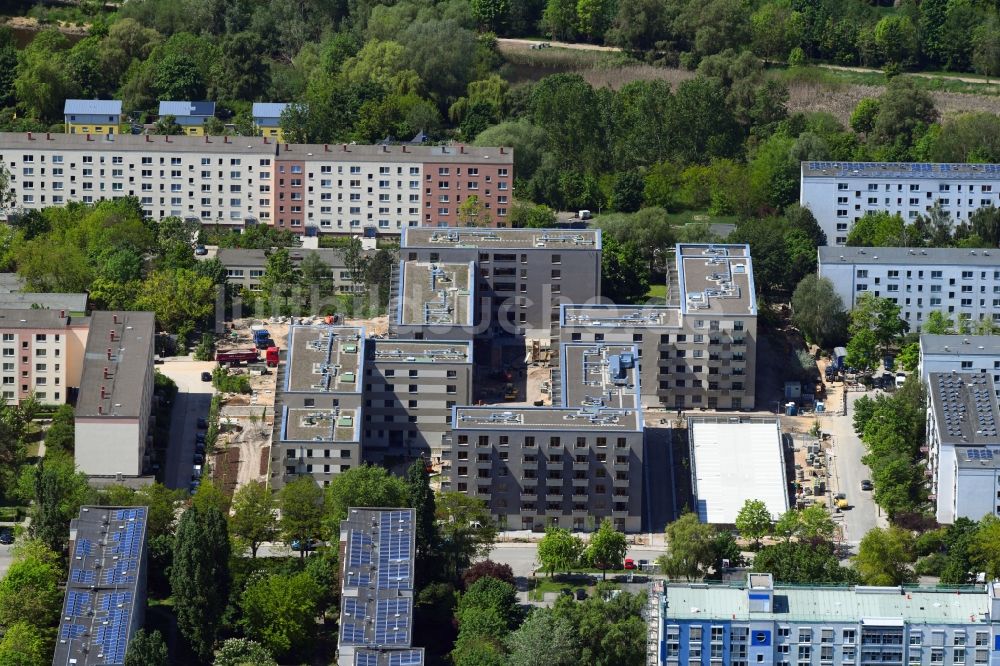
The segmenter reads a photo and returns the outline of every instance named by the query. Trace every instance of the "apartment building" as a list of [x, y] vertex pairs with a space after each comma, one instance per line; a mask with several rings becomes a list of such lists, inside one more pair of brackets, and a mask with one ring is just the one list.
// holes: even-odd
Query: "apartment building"
[[938, 202], [956, 224], [967, 222], [970, 215], [980, 207], [1000, 205], [1000, 164], [903, 163], [836, 162], [801, 162], [800, 204], [811, 210], [826, 235], [829, 245], [845, 245], [851, 226], [866, 213], [884, 211], [901, 216], [907, 223], [911, 223]]
[[279, 365], [274, 409], [276, 415], [271, 450], [270, 468], [271, 486], [277, 490], [298, 476], [309, 474], [321, 485], [326, 487], [336, 474], [359, 465], [362, 459], [363, 374], [366, 340], [363, 328], [320, 325], [297, 325], [290, 327], [284, 363]]
[[771, 573], [749, 573], [746, 582], [714, 585], [657, 581], [651, 585], [649, 621], [648, 664], [690, 666], [771, 664], [777, 666], [817, 666], [824, 664], [919, 666], [999, 663], [998, 638], [1000, 619], [1000, 583], [989, 583], [977, 590], [937, 588], [796, 586], [775, 585]]
[[383, 461], [391, 456], [411, 460], [420, 457], [437, 463], [441, 461], [442, 439], [450, 430], [452, 407], [472, 404], [473, 376], [473, 344], [469, 341], [410, 341], [394, 339], [373, 339], [367, 341], [365, 374], [364, 457], [370, 461]]
[[565, 231], [549, 229], [487, 229], [473, 228], [425, 229], [405, 229], [401, 241], [400, 260], [439, 263], [475, 262], [478, 277], [476, 299], [481, 302], [479, 324], [483, 335], [520, 335], [530, 338], [550, 339], [554, 323], [558, 322], [560, 303], [594, 303], [600, 296], [601, 274], [601, 232], [596, 229]]
[[151, 312], [113, 312], [97, 311], [91, 315], [91, 331], [87, 338], [75, 418], [75, 461], [79, 470], [91, 476], [141, 476], [148, 465], [147, 447], [151, 445], [152, 436], [150, 432], [154, 379], [153, 359], [154, 351], [155, 315]]
[[932, 311], [942, 312], [956, 324], [962, 319], [972, 322], [989, 318], [1000, 324], [1000, 250], [947, 248], [855, 247], [819, 247], [818, 271], [820, 276], [828, 278], [848, 310], [856, 305], [858, 297], [864, 293], [891, 299], [900, 306], [901, 316], [909, 325], [910, 331], [918, 331]]
[[[169, 216], [196, 217], [206, 224], [243, 225], [252, 220], [290, 230], [299, 235], [336, 234], [399, 235], [404, 227], [453, 225], [461, 198], [475, 193], [492, 214], [495, 226], [504, 226], [513, 185], [513, 155], [511, 149], [455, 146], [315, 145], [281, 143], [270, 137], [155, 136], [0, 133], [0, 161], [9, 170], [17, 208], [36, 209], [73, 202], [93, 203], [104, 198], [138, 196], [147, 215], [157, 219]], [[189, 125], [190, 132], [201, 132], [201, 126]]]
[[670, 271], [667, 304], [662, 306], [643, 306], [592, 304], [562, 304], [557, 325], [554, 329], [552, 346], [572, 342], [634, 344], [637, 348], [643, 405], [683, 409], [753, 409], [756, 403], [755, 388], [757, 317], [752, 264], [748, 246], [679, 244], [675, 251], [674, 268]]
[[990, 374], [961, 372], [931, 372], [927, 378], [928, 394], [926, 429], [927, 474], [931, 481], [930, 499], [936, 503], [936, 519], [943, 524], [951, 524], [960, 516], [978, 520], [985, 515], [1000, 515], [1000, 479], [997, 472], [1000, 467], [1000, 436], [997, 429], [1000, 418], [994, 385]]
[[412, 648], [415, 556], [415, 511], [411, 508], [381, 508], [373, 509], [349, 508], [347, 520], [341, 520], [339, 546], [341, 611], [339, 625], [337, 666], [424, 666], [424, 648]]
[[64, 404], [80, 386], [85, 346], [87, 342], [90, 320], [86, 317], [70, 317], [59, 311], [39, 309], [2, 309], [0, 313], [0, 332], [2, 356], [2, 368], [0, 372], [0, 390], [6, 404], [16, 404], [31, 395], [44, 404]]
[[253, 120], [254, 127], [261, 136], [266, 136], [275, 139], [280, 142], [284, 140], [280, 124], [282, 114], [289, 105], [288, 103], [253, 103], [251, 112]]
[[72, 134], [114, 134], [118, 132], [121, 121], [122, 102], [118, 100], [89, 100], [67, 99], [64, 104], [64, 124], [66, 132]]
[[[226, 269], [228, 284], [255, 292], [260, 290], [260, 282], [265, 274], [269, 255], [275, 250], [269, 250], [230, 248], [220, 248], [215, 255]], [[308, 255], [315, 254], [329, 267], [333, 290], [338, 293], [353, 293], [357, 288], [345, 264], [343, 251], [335, 248], [306, 249], [298, 248], [289, 248], [289, 256], [293, 266], [298, 267]]]
[[922, 382], [926, 384], [931, 373], [971, 372], [984, 373], [990, 377], [999, 398], [1000, 396], [1000, 337], [989, 335], [939, 335], [921, 334], [919, 341], [920, 348], [919, 375]]
[[605, 518], [611, 518], [619, 531], [638, 532], [642, 526], [644, 427], [634, 346], [594, 344], [563, 344], [559, 373], [553, 384], [559, 384], [559, 407], [454, 406], [451, 434], [443, 439], [442, 489], [463, 492], [484, 500], [503, 529], [542, 529], [549, 525], [591, 531]]
[[479, 305], [476, 293], [476, 262], [460, 263], [417, 261], [402, 261], [398, 270], [397, 289], [389, 304], [389, 332], [391, 337], [424, 340], [471, 340], [480, 329], [478, 316]]
[[205, 125], [215, 114], [215, 102], [207, 101], [160, 101], [158, 113], [161, 119], [167, 116], [173, 116], [177, 124], [181, 126], [185, 134], [189, 136], [202, 136], [206, 134]]
[[148, 507], [82, 506], [78, 517], [70, 522], [69, 559], [69, 573], [52, 664], [56, 666], [99, 666], [124, 664], [132, 637], [143, 627], [147, 592], [147, 541]]

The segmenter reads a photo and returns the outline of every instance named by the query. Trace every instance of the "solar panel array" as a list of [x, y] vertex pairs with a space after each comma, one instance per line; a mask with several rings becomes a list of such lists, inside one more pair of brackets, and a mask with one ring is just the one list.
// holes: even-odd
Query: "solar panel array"
[[990, 164], [910, 163], [850, 162], [808, 162], [807, 166], [810, 171], [832, 171], [831, 175], [842, 177], [861, 176], [876, 177], [885, 176], [905, 178], [928, 178], [935, 177], [981, 179], [1000, 178], [1000, 164]]
[[357, 647], [357, 651], [347, 652], [351, 666], [421, 666], [423, 662], [423, 649], [411, 649], [414, 548], [414, 511], [410, 509], [351, 509], [348, 520], [342, 524], [342, 532], [346, 532], [347, 561], [345, 566], [344, 589], [357, 592], [343, 595], [342, 605], [340, 642], [343, 655], [345, 647]]
[[994, 452], [989, 449], [970, 448], [965, 450], [966, 456], [969, 461], [983, 461], [991, 463], [994, 459]]
[[967, 374], [951, 374], [941, 373], [936, 376], [940, 413], [940, 430], [951, 438], [996, 437], [999, 432], [993, 403], [994, 389], [991, 383], [983, 373]]
[[76, 535], [63, 614], [53, 663], [57, 666], [75, 664], [79, 666], [123, 664], [135, 618], [135, 605], [146, 601], [135, 597], [142, 563], [147, 509], [143, 507], [116, 509], [104, 507], [83, 507], [76, 523]]

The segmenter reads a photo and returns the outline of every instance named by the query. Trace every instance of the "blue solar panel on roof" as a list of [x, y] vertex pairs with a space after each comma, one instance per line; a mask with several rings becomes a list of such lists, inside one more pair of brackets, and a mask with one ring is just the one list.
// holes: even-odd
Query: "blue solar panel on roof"
[[363, 623], [343, 622], [342, 636], [345, 643], [365, 644], [365, 631]]
[[63, 624], [60, 630], [60, 638], [65, 640], [68, 639], [74, 639], [78, 638], [84, 634], [87, 626], [79, 624]]
[[378, 657], [377, 653], [362, 651], [358, 651], [355, 656], [355, 666], [377, 666], [378, 662]]
[[91, 570], [77, 569], [75, 568], [71, 570], [71, 582], [82, 584], [93, 584], [96, 579], [96, 572]]
[[392, 652], [389, 656], [389, 666], [422, 666], [423, 662], [423, 651], [419, 650], [402, 650], [404, 651]]

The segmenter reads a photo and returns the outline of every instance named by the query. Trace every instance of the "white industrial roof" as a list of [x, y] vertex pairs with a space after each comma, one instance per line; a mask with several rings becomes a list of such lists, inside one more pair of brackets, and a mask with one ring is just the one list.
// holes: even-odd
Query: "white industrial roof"
[[721, 422], [692, 418], [689, 423], [689, 435], [692, 449], [694, 490], [700, 522], [714, 524], [733, 524], [739, 511], [747, 499], [762, 500], [774, 518], [788, 510], [789, 504], [780, 430], [777, 419], [760, 422]]

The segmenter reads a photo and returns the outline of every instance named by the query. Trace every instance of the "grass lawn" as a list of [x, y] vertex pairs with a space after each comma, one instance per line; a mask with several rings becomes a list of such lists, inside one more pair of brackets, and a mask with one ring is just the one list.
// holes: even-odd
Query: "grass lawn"
[[665, 302], [666, 294], [666, 284], [652, 284], [650, 287], [646, 295], [645, 300], [646, 303], [650, 303], [654, 301], [659, 304], [663, 304]]

